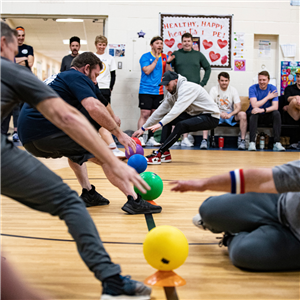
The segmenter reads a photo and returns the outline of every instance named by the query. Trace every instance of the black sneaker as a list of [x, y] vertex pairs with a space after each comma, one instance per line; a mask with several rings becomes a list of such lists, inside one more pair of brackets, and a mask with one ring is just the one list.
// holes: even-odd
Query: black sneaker
[[224, 247], [228, 247], [228, 246], [232, 239], [236, 234], [233, 234], [226, 232], [223, 234], [223, 238], [221, 238], [221, 241], [219, 243], [219, 247], [226, 246]]
[[103, 288], [102, 293], [101, 300], [118, 299], [131, 299], [146, 300], [150, 299], [151, 292], [151, 288], [147, 287], [143, 283], [138, 281], [132, 280], [130, 276], [123, 276], [119, 275], [120, 278], [117, 280], [113, 279], [113, 280], [108, 279], [103, 281], [102, 284]]
[[86, 189], [82, 189], [81, 199], [85, 202], [86, 207], [96, 206], [100, 206], [107, 205], [110, 203], [108, 199], [105, 198], [95, 190], [95, 186], [92, 185], [92, 189], [89, 191]]
[[138, 193], [138, 197], [137, 200], [134, 200], [132, 196], [129, 195], [127, 198], [129, 199], [121, 209], [129, 214], [139, 214], [156, 213], [160, 213], [162, 209], [162, 207], [160, 206], [154, 205], [142, 199], [140, 195]]

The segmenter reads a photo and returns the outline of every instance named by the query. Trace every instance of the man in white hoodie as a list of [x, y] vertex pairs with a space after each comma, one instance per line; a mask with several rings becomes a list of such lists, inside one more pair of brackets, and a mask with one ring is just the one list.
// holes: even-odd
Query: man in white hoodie
[[[186, 78], [172, 71], [167, 71], [162, 78], [162, 82], [158, 85], [164, 85], [168, 92], [158, 109], [154, 112], [143, 126], [132, 135], [135, 136], [141, 136], [145, 130], [150, 130], [154, 132], [163, 127], [161, 139], [162, 144], [158, 151], [153, 151], [153, 153], [147, 157], [148, 164], [161, 164], [161, 162], [171, 162], [171, 157], [169, 149], [178, 139], [184, 133], [202, 130], [209, 130], [217, 127], [219, 122], [220, 112], [217, 105], [204, 88], [192, 82], [188, 82]], [[175, 125], [173, 132], [172, 131], [172, 126]]]

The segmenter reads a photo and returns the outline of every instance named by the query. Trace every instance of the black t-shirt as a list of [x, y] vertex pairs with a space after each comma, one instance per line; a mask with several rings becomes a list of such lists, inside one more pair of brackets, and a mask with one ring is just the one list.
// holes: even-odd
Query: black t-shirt
[[[82, 100], [88, 97], [92, 97], [96, 98], [100, 97], [98, 89], [89, 77], [74, 69], [70, 69], [70, 70], [57, 74], [57, 76], [53, 76], [52, 80], [46, 80], [47, 84], [65, 101], [72, 106], [76, 108], [87, 117], [90, 122], [97, 130], [101, 126], [95, 122], [89, 115], [81, 103]], [[61, 130], [54, 125], [49, 121], [39, 112], [34, 108], [29, 105], [25, 104], [22, 109], [18, 121], [18, 131], [20, 139], [23, 144], [40, 139], [47, 136], [60, 132]]]
[[70, 54], [70, 55], [65, 56], [62, 60], [60, 72], [62, 72], [70, 69], [72, 61], [75, 57]]
[[[28, 57], [29, 55], [34, 56], [34, 52], [32, 46], [24, 44], [22, 46], [18, 46], [19, 51], [17, 55], [15, 56], [18, 57]], [[29, 65], [28, 64], [28, 60], [25, 61], [26, 67], [30, 69]]]
[[27, 102], [34, 107], [40, 102], [48, 98], [59, 97], [52, 89], [48, 87], [27, 69], [6, 59], [1, 56], [1, 122], [12, 110], [15, 105], [23, 102]]
[[286, 102], [288, 98], [288, 97], [293, 96], [295, 96], [300, 95], [300, 90], [297, 86], [297, 84], [292, 84], [294, 85], [290, 85], [285, 88], [284, 95]]

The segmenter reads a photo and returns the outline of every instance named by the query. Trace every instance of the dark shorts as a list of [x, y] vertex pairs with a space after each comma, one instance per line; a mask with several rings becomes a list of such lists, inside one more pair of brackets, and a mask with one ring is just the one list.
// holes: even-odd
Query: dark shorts
[[72, 161], [80, 165], [81, 165], [89, 159], [94, 157], [94, 155], [90, 153], [85, 149], [74, 141], [67, 135], [63, 131], [44, 138], [24, 144], [25, 149], [33, 155], [37, 157], [51, 158], [55, 158], [68, 157]]
[[110, 89], [99, 89], [102, 94], [106, 100], [110, 103], [111, 103], [111, 93]]
[[159, 95], [143, 94], [139, 94], [139, 108], [142, 109], [148, 110], [157, 109], [159, 106], [164, 97], [164, 95]]

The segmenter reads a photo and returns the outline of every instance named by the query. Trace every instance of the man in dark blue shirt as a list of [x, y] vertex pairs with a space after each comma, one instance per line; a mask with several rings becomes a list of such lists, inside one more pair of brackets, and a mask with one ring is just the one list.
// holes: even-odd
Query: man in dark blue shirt
[[[88, 177], [87, 169], [84, 163], [89, 160], [97, 164], [101, 163], [92, 154], [70, 138], [70, 137], [46, 119], [40, 112], [26, 104], [22, 109], [19, 120], [20, 138], [25, 148], [35, 156], [40, 157], [50, 158], [68, 157], [69, 164], [82, 187], [82, 192], [81, 197], [85, 202], [87, 207], [98, 205], [106, 205], [110, 202], [94, 190], [96, 188], [90, 184]], [[97, 83], [96, 79], [102, 67], [100, 59], [90, 52], [85, 52], [77, 57], [73, 62], [70, 70], [59, 74], [48, 83], [66, 102], [84, 114], [94, 126], [97, 130], [101, 125], [114, 134], [125, 147], [127, 152], [129, 146], [135, 148], [135, 142], [127, 135], [123, 133], [112, 117], [113, 115], [109, 105], [110, 113], [98, 99], [95, 83]], [[160, 206], [156, 206], [144, 201], [139, 201], [140, 196], [135, 193], [132, 187], [124, 187], [121, 181], [117, 180], [113, 183], [127, 196], [131, 196], [132, 200], [138, 200], [126, 204], [121, 208], [130, 214], [151, 213], [158, 213], [162, 210]]]
[[[83, 202], [78, 196], [62, 179], [31, 155], [13, 145], [5, 135], [1, 135], [1, 194], [11, 198], [35, 210], [48, 213], [65, 221], [69, 231], [76, 243], [79, 254], [88, 267], [103, 284], [102, 299], [106, 298], [125, 295], [136, 296], [144, 296], [144, 299], [150, 299], [151, 290], [142, 283], [132, 280], [128, 277], [120, 276], [121, 270], [119, 265], [113, 263], [104, 248], [96, 227]], [[50, 88], [46, 86], [25, 68], [13, 63], [17, 48], [16, 32], [3, 22], [1, 23], [1, 120], [7, 116], [16, 104], [25, 101], [34, 107], [58, 127], [69, 135], [77, 142], [91, 151], [100, 162], [110, 181], [116, 185], [116, 177], [121, 181], [123, 186], [129, 186], [133, 183], [141, 188], [146, 187], [146, 184], [134, 170], [116, 158], [106, 146], [104, 142], [98, 137], [97, 133], [82, 114], [64, 101]], [[41, 299], [24, 288], [20, 282], [6, 269], [7, 273], [0, 272], [7, 283], [1, 286], [1, 295], [3, 299]]]

